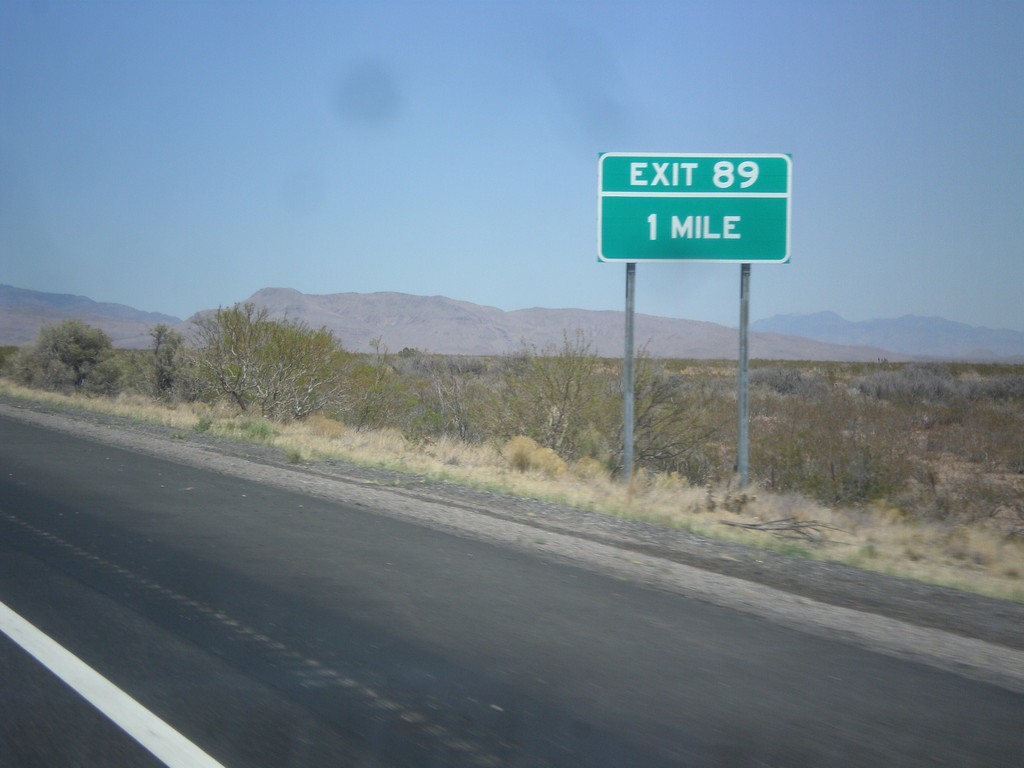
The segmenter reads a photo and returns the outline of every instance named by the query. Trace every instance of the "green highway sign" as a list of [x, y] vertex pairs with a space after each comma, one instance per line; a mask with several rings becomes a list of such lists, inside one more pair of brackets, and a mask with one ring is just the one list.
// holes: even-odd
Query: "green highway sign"
[[790, 220], [791, 158], [784, 154], [645, 154], [603, 153], [599, 160], [598, 258], [604, 262], [677, 261], [760, 263], [784, 263], [790, 259]]

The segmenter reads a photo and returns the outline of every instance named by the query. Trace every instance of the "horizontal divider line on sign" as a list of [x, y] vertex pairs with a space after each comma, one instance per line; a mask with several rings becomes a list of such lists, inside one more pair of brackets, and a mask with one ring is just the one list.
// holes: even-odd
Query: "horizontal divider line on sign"
[[599, 193], [601, 197], [642, 197], [681, 198], [786, 198], [790, 196], [788, 192], [774, 193], [713, 192], [642, 192], [620, 191], [603, 191]]

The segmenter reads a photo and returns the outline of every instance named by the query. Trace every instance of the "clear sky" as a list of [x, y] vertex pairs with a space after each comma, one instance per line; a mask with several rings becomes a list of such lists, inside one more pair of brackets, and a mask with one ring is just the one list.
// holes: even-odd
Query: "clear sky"
[[[793, 160], [792, 263], [752, 267], [751, 318], [830, 310], [854, 320], [915, 314], [940, 316], [976, 325], [1024, 330], [1024, 3], [1019, 0], [739, 2], [336, 1], [249, 2], [168, 0], [3, 0], [0, 4], [0, 282], [37, 290], [78, 294], [179, 316], [243, 300], [262, 287], [290, 287], [308, 293], [394, 291], [451, 297], [510, 310], [537, 306], [622, 310], [625, 267], [596, 260], [597, 166], [602, 152], [789, 152]], [[738, 325], [738, 265], [639, 264], [636, 309], [648, 313]]]

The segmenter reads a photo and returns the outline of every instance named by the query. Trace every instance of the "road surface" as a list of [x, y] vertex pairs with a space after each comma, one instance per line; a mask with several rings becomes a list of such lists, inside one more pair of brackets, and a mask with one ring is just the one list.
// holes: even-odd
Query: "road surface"
[[[557, 557], [425, 526], [365, 505], [347, 504], [254, 481], [259, 466], [243, 478], [75, 437], [0, 415], [0, 603], [209, 760], [223, 766], [795, 766], [1024, 766], [1024, 695], [1019, 689], [967, 677], [682, 595], [573, 565]], [[0, 634], [0, 765], [148, 766], [173, 763], [174, 757], [157, 758], [127, 727], [70, 686], [5, 633]]]

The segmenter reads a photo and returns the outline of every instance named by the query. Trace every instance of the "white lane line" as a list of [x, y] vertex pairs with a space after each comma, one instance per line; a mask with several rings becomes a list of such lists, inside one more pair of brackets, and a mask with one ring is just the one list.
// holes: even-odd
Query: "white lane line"
[[31, 655], [170, 768], [225, 768], [222, 764], [212, 758], [162, 720], [0, 601], [0, 630]]

